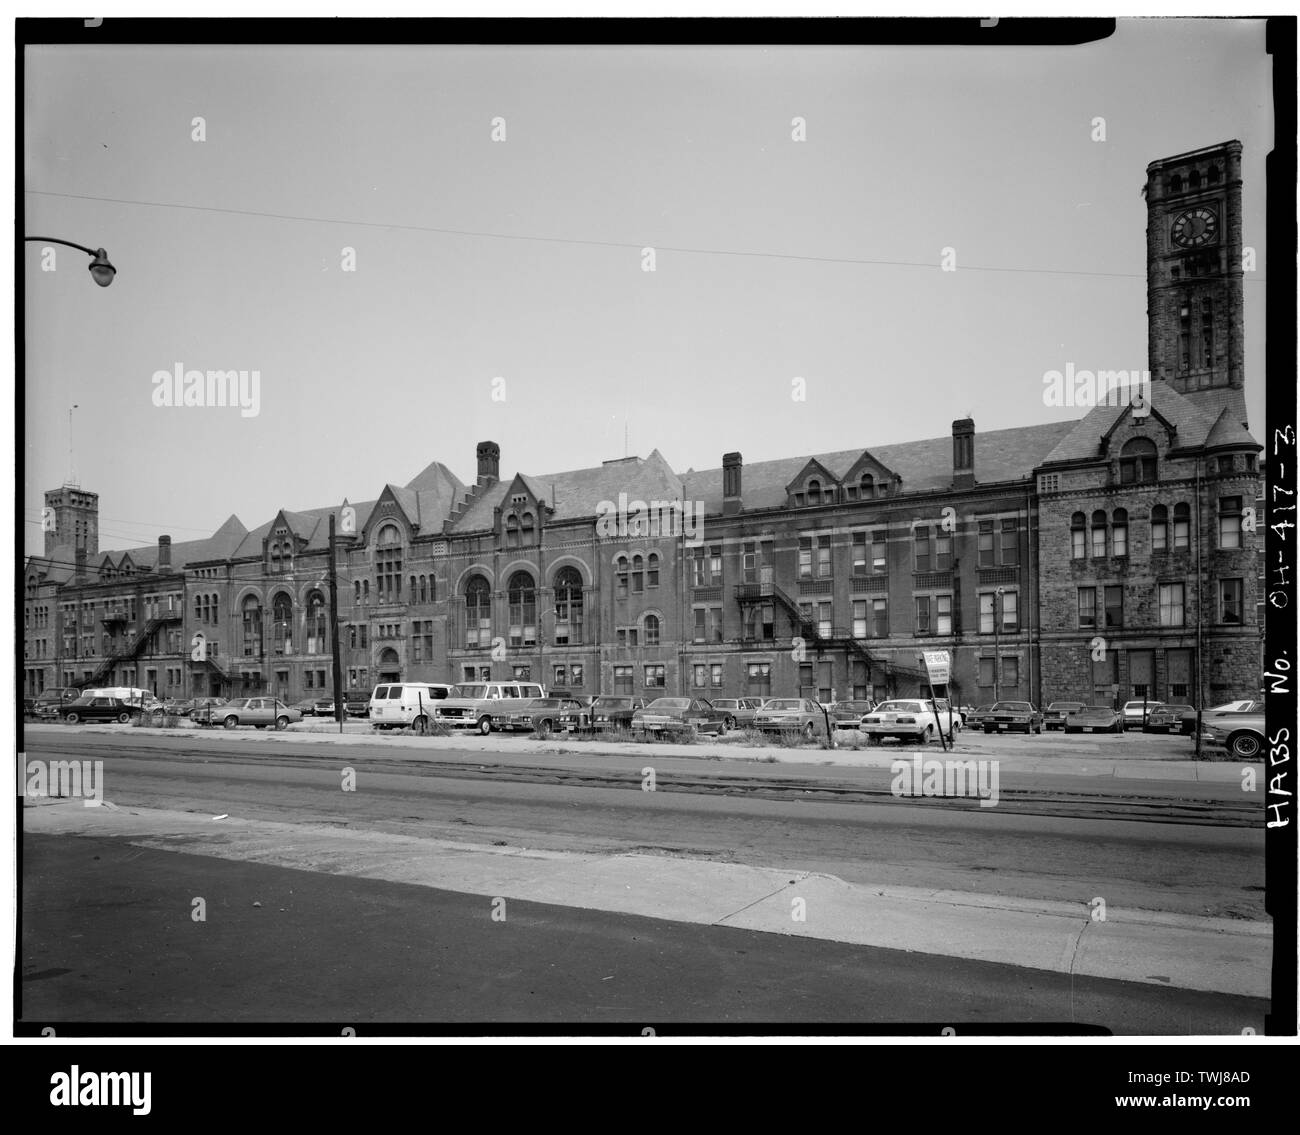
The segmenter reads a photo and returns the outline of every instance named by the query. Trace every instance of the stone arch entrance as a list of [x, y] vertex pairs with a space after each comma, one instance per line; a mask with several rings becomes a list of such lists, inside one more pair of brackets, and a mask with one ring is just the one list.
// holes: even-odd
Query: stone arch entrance
[[400, 661], [397, 652], [392, 648], [385, 648], [380, 654], [378, 660], [378, 681], [383, 682], [397, 682], [401, 680]]

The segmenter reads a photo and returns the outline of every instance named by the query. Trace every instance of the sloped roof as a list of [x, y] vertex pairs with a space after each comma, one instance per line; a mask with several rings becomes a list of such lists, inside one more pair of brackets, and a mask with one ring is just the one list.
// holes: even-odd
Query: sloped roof
[[[1027, 478], [1042, 457], [1074, 427], [1075, 422], [1060, 422], [991, 431], [974, 436], [975, 479], [983, 484]], [[952, 485], [952, 435], [870, 448], [870, 455], [880, 464], [902, 476], [904, 492], [942, 490]], [[742, 498], [745, 509], [784, 507], [787, 503], [786, 487], [806, 467], [811, 457], [798, 456], [744, 465], [742, 476]], [[720, 512], [723, 500], [722, 471], [721, 467], [688, 474], [684, 480], [687, 499], [705, 501], [706, 512]], [[861, 448], [811, 456], [841, 481], [864, 452]]]
[[[1176, 429], [1176, 442], [1179, 448], [1204, 446], [1216, 423], [1226, 412], [1230, 423], [1239, 421], [1231, 407], [1232, 399], [1225, 399], [1226, 406], [1180, 394], [1164, 381], [1152, 381], [1150, 389], [1151, 406]], [[1060, 462], [1099, 459], [1100, 455], [1100, 438], [1108, 432], [1116, 420], [1130, 411], [1129, 404], [1100, 405], [1093, 408], [1071, 428], [1069, 432], [1041, 463], [1045, 465]]]
[[1220, 413], [1204, 442], [1206, 448], [1213, 448], [1223, 446], [1248, 446], [1263, 449], [1260, 445], [1241, 424], [1236, 418], [1231, 407], [1225, 407]]

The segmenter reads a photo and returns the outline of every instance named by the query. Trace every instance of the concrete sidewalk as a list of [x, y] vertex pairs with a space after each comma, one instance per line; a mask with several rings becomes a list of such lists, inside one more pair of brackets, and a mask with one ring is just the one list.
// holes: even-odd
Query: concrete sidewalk
[[[1224, 784], [1241, 782], [1243, 768], [1259, 766], [1231, 761], [1202, 761], [1137, 757], [1115, 753], [1116, 738], [1049, 739], [1063, 751], [1054, 755], [1009, 753], [983, 734], [961, 734], [954, 749], [946, 753], [938, 744], [926, 748], [895, 744], [869, 749], [830, 749], [743, 745], [738, 742], [699, 741], [693, 744], [664, 744], [565, 739], [536, 740], [528, 736], [466, 733], [450, 737], [422, 737], [403, 732], [375, 732], [366, 723], [348, 722], [340, 734], [333, 725], [300, 723], [280, 733], [272, 730], [185, 728], [170, 729], [108, 725], [80, 725], [79, 732], [208, 739], [237, 744], [250, 740], [290, 743], [303, 742], [351, 746], [362, 744], [382, 746], [397, 759], [449, 752], [518, 755], [627, 756], [633, 760], [672, 758], [791, 765], [839, 766], [889, 771], [894, 761], [920, 754], [932, 760], [997, 760], [1003, 772], [1123, 779], [1141, 779]], [[62, 725], [26, 724], [25, 730], [56, 734], [70, 728]]]
[[481, 846], [382, 833], [103, 805], [94, 808], [76, 800], [28, 799], [22, 811], [23, 832], [120, 838], [134, 846], [332, 874], [392, 881], [490, 897], [647, 916], [671, 921], [729, 927], [1011, 965], [1058, 973], [1263, 998], [1269, 995], [1271, 924], [1107, 908], [1104, 921], [1095, 921], [1089, 903], [1032, 901], [984, 894], [853, 884], [830, 875], [691, 859], [640, 855], [591, 855]]

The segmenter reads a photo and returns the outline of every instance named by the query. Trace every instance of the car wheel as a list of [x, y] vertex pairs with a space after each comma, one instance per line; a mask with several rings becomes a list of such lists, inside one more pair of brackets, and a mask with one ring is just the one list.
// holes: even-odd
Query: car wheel
[[872, 734], [867, 734], [867, 743], [869, 747], [879, 746], [881, 742], [881, 738]]
[[815, 730], [812, 722], [807, 722], [802, 730], [804, 742], [809, 742], [813, 740], [815, 735]]
[[117, 723], [129, 723], [131, 714], [128, 712], [124, 711], [117, 714], [116, 719]]
[[413, 733], [423, 736], [429, 732], [429, 725], [428, 718], [424, 716], [418, 716], [412, 723], [411, 728]]
[[738, 726], [734, 717], [729, 716], [724, 720], [723, 727], [723, 732], [724, 734], [730, 730], [734, 730]]
[[492, 731], [492, 724], [490, 716], [485, 716], [478, 719], [477, 727], [479, 734], [485, 736], [489, 735]]
[[934, 733], [934, 727], [927, 724], [920, 738], [920, 743], [927, 745], [932, 742]]
[[233, 715], [225, 717], [223, 724], [226, 729], [233, 729], [237, 727], [239, 723], [237, 716]]
[[1241, 732], [1230, 735], [1227, 746], [1233, 756], [1239, 759], [1253, 759], [1260, 754], [1262, 747], [1260, 739], [1256, 734], [1248, 732]]
[[78, 724], [80, 720], [80, 714], [74, 711], [75, 712], [70, 712], [65, 715], [65, 721], [69, 724]]
[[282, 715], [276, 718], [275, 727], [277, 731], [282, 731], [287, 729], [290, 723], [290, 719], [286, 716]]
[[548, 719], [544, 719], [539, 724], [539, 731], [544, 735], [550, 735], [554, 729], [554, 725], [552, 721]]

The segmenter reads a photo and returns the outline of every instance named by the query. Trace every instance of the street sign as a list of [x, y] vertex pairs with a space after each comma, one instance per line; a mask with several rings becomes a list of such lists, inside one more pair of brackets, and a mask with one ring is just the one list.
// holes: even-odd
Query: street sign
[[922, 651], [923, 657], [931, 686], [942, 685], [947, 685], [950, 679], [950, 671], [951, 665], [949, 651]]

